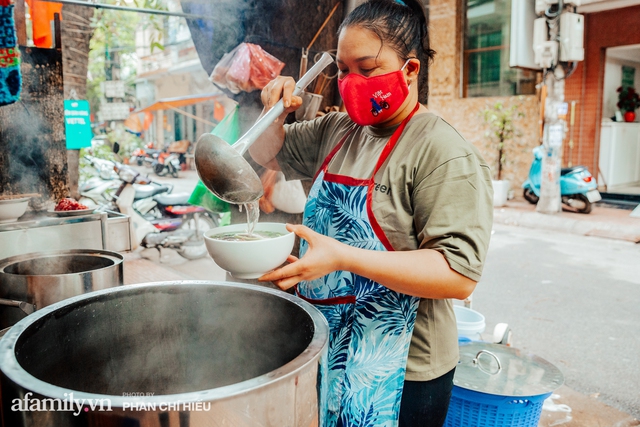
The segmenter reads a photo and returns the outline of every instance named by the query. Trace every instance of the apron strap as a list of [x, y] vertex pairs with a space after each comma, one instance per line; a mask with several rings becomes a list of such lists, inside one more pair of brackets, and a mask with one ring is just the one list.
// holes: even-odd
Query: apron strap
[[347, 132], [341, 139], [339, 142], [331, 151], [325, 158], [322, 164], [314, 176], [313, 181], [315, 181], [318, 176], [321, 172], [326, 172], [326, 167], [327, 169], [328, 164], [345, 142], [348, 137], [356, 130], [355, 126], [350, 129]]
[[418, 102], [412, 111], [403, 121], [395, 131], [383, 149], [378, 159], [377, 163], [375, 167], [372, 176], [372, 180], [382, 165], [384, 163], [395, 146], [406, 126], [411, 119], [415, 113], [419, 108], [420, 104]]
[[394, 251], [394, 249], [375, 216], [373, 210], [373, 186], [375, 175], [387, 159], [403, 132], [408, 123], [419, 108], [420, 104], [418, 102], [408, 117], [403, 120], [403, 121], [393, 134], [385, 146], [377, 162], [372, 175], [367, 193], [366, 207], [370, 223], [375, 233], [385, 248], [389, 251]]
[[332, 305], [349, 304], [353, 304], [356, 302], [356, 298], [354, 295], [350, 295], [338, 297], [329, 298], [325, 299], [311, 299], [304, 296], [299, 293], [297, 283], [294, 287], [296, 296], [297, 296], [306, 301], [314, 305]]

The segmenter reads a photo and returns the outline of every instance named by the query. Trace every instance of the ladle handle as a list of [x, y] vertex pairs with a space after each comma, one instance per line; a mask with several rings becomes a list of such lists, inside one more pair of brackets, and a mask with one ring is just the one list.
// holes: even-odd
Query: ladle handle
[[[241, 156], [275, 120], [284, 112], [285, 109], [282, 98], [274, 106], [255, 122], [255, 124], [232, 146]], [[293, 95], [299, 96], [303, 91], [327, 66], [333, 62], [332, 56], [325, 52], [322, 56], [298, 81], [294, 90]]]

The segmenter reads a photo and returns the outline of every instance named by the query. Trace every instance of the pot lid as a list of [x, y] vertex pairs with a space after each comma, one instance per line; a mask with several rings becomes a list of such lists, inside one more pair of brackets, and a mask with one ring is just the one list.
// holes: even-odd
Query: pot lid
[[549, 393], [554, 391], [564, 383], [564, 377], [558, 368], [545, 360], [532, 354], [527, 354], [520, 350], [502, 345], [479, 342], [460, 343], [460, 360], [456, 368], [453, 385], [470, 390], [489, 394], [505, 396], [535, 396]]

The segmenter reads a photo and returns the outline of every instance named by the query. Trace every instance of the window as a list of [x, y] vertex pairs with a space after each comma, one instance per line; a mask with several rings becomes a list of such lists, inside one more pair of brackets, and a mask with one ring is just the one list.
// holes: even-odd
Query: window
[[518, 69], [509, 67], [509, 44], [510, 30], [511, 0], [466, 0], [465, 47], [463, 61], [463, 97], [498, 96], [508, 96], [535, 93], [536, 73], [532, 71]]

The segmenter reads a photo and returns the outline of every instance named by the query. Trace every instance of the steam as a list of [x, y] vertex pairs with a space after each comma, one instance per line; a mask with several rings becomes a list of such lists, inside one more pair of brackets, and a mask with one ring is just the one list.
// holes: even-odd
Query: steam
[[180, 2], [185, 13], [189, 13], [212, 17], [212, 19], [186, 19], [204, 70], [210, 75], [214, 67], [224, 54], [228, 52], [244, 40], [244, 26], [242, 22], [243, 16], [249, 8], [246, 0], [184, 0]]
[[17, 360], [29, 373], [46, 382], [77, 391], [121, 396], [125, 393], [143, 393], [155, 396], [207, 390], [254, 378], [277, 369], [302, 354], [313, 336], [314, 323], [302, 308], [276, 295], [230, 286], [192, 285], [182, 282], [176, 285], [123, 289], [109, 295], [92, 298], [83, 304], [61, 308], [26, 330], [16, 349]]
[[[60, 63], [61, 59], [51, 54], [35, 50], [28, 53], [24, 62], [35, 66], [23, 66], [23, 83], [22, 100], [14, 104], [3, 107], [0, 116], [0, 194], [41, 193], [42, 199], [32, 199], [30, 205], [35, 210], [43, 210], [51, 193], [55, 199], [63, 197], [68, 193], [66, 178], [66, 151], [64, 135], [62, 85]], [[37, 92], [32, 92], [32, 87], [38, 87]], [[52, 83], [43, 85], [42, 81]]]

